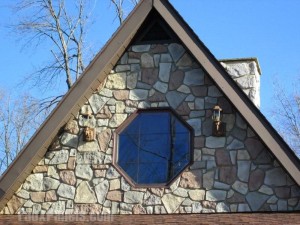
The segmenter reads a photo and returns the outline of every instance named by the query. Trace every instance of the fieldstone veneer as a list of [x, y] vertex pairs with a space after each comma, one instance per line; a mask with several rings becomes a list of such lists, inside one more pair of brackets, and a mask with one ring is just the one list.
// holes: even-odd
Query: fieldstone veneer
[[[174, 43], [162, 45], [147, 45], [131, 46], [116, 65], [97, 92], [92, 95], [75, 118], [64, 127], [64, 131], [52, 144], [44, 157], [7, 204], [2, 213], [9, 214], [146, 214], [232, 212], [257, 211], [283, 211], [300, 209], [300, 193], [299, 188], [269, 152], [249, 126], [209, 77], [181, 45]], [[194, 163], [168, 188], [132, 188], [112, 165], [113, 132], [133, 112], [138, 108], [149, 108], [171, 107], [195, 129], [194, 145]], [[226, 124], [226, 137], [212, 137], [212, 130], [211, 110], [216, 103], [222, 107]], [[83, 142], [82, 129], [87, 124], [97, 130], [97, 137], [95, 142]], [[93, 116], [88, 120], [82, 115], [89, 111]]]

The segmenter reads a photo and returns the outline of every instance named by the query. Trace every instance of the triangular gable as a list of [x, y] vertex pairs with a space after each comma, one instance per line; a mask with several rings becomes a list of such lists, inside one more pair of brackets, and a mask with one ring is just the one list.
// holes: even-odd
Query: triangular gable
[[252, 127], [255, 132], [278, 159], [283, 166], [298, 184], [300, 184], [300, 164], [298, 159], [289, 147], [282, 139], [260, 112], [230, 77], [221, 65], [193, 32], [167, 0], [142, 0], [122, 25], [88, 67], [82, 76], [78, 80], [47, 119], [4, 174], [0, 181], [0, 209], [3, 207], [24, 180], [45, 154], [49, 146], [55, 138], [59, 131], [71, 118], [77, 114], [81, 107], [102, 82], [122, 55], [149, 14], [151, 10], [155, 9], [165, 22], [176, 34], [179, 39], [201, 65], [244, 118]]

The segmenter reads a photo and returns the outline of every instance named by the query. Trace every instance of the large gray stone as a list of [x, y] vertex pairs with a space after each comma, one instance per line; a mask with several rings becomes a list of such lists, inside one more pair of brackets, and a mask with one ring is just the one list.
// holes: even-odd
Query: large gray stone
[[218, 88], [215, 86], [210, 86], [208, 89], [208, 96], [213, 97], [220, 97], [224, 95], [220, 92], [219, 88]]
[[159, 66], [159, 79], [164, 82], [169, 82], [170, 74], [172, 66], [172, 64], [170, 63], [160, 63]]
[[124, 202], [129, 203], [137, 203], [141, 204], [143, 202], [143, 198], [144, 194], [143, 192], [135, 191], [128, 191], [124, 193]]
[[61, 143], [66, 146], [68, 147], [77, 148], [78, 142], [78, 137], [79, 136], [68, 133], [65, 132], [62, 136], [61, 139]]
[[238, 177], [241, 181], [248, 182], [250, 169], [251, 163], [250, 161], [239, 161], [237, 162], [238, 168]]
[[168, 85], [167, 83], [163, 83], [163, 82], [158, 81], [154, 84], [153, 88], [162, 93], [166, 93], [168, 90]]
[[217, 212], [230, 212], [230, 210], [228, 206], [223, 202], [221, 202], [217, 204], [216, 209]]
[[75, 173], [77, 177], [87, 180], [91, 180], [91, 179], [93, 175], [93, 171], [90, 166], [91, 165], [77, 165], [75, 169]]
[[77, 153], [76, 162], [78, 164], [101, 164], [103, 163], [105, 158], [105, 154], [102, 152], [79, 152]]
[[154, 66], [154, 60], [152, 56], [148, 53], [143, 53], [141, 56], [141, 64], [143, 68], [153, 68]]
[[219, 137], [209, 136], [211, 137], [207, 137], [206, 140], [206, 147], [211, 148], [220, 148], [224, 147], [226, 142], [226, 138], [224, 137]]
[[43, 174], [41, 173], [37, 173], [39, 174], [30, 174], [26, 179], [23, 185], [23, 187], [25, 190], [32, 191], [42, 191], [44, 187], [43, 184]]
[[269, 196], [256, 192], [249, 192], [246, 196], [247, 201], [249, 204], [253, 212], [254, 211], [258, 211], [261, 207], [267, 200], [269, 197]]
[[242, 194], [246, 194], [248, 191], [248, 187], [247, 183], [244, 183], [237, 180], [232, 186], [233, 189]]
[[175, 109], [182, 103], [185, 98], [186, 98], [187, 94], [182, 93], [175, 91], [171, 91], [166, 94], [166, 98], [170, 106], [174, 109]]
[[265, 176], [264, 183], [268, 185], [281, 186], [283, 186], [287, 184], [287, 176], [283, 169], [279, 168], [276, 168], [266, 171]]
[[206, 192], [206, 200], [211, 201], [220, 201], [225, 200], [226, 196], [226, 194], [227, 192], [223, 190], [210, 190]]
[[100, 111], [107, 102], [110, 99], [106, 97], [105, 97], [95, 94], [94, 94], [90, 97], [89, 102], [90, 103], [93, 113], [96, 114]]
[[56, 201], [58, 202], [53, 202], [50, 208], [47, 212], [47, 214], [59, 214], [61, 215], [65, 213], [65, 201]]
[[175, 63], [176, 62], [177, 62], [185, 52], [185, 50], [182, 45], [175, 43], [171, 43], [173, 44], [168, 45], [168, 49]]
[[50, 190], [57, 189], [60, 183], [58, 180], [48, 177], [44, 177], [43, 182], [44, 190]]
[[148, 95], [148, 92], [150, 91], [146, 90], [140, 89], [136, 89], [134, 90], [130, 90], [129, 97], [130, 100], [135, 100], [133, 101], [139, 100], [143, 100], [147, 99]]
[[62, 197], [63, 197], [63, 198], [74, 199], [75, 193], [75, 187], [73, 187], [73, 186], [62, 183], [61, 183], [57, 191], [57, 194]]
[[144, 197], [144, 203], [147, 205], [160, 205], [161, 203], [161, 198], [155, 195], [150, 193], [151, 192], [147, 192]]
[[243, 143], [240, 141], [236, 139], [235, 139], [225, 148], [233, 150], [243, 149], [245, 147]]
[[135, 52], [148, 52], [150, 49], [151, 45], [133, 45], [132, 47], [132, 51]]
[[102, 204], [105, 202], [107, 193], [109, 189], [109, 184], [108, 180], [105, 180], [99, 183], [99, 184], [95, 186], [95, 190], [97, 198], [99, 203]]
[[186, 85], [190, 86], [194, 86], [203, 85], [204, 83], [204, 77], [205, 77], [204, 73], [202, 69], [194, 69], [190, 71], [188, 71], [185, 73], [185, 77], [183, 83]]
[[200, 136], [201, 134], [201, 120], [199, 119], [194, 118], [196, 119], [190, 119], [186, 122], [194, 129], [194, 135], [196, 136]]

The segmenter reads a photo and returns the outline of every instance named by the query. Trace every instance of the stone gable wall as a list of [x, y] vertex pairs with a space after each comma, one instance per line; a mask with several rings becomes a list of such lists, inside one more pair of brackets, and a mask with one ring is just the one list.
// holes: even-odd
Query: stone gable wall
[[[92, 95], [75, 118], [66, 125], [63, 132], [52, 144], [44, 157], [14, 195], [3, 210], [3, 214], [150, 214], [185, 213], [239, 212], [250, 211], [283, 211], [300, 209], [300, 189], [281, 167], [244, 120], [209, 77], [180, 44], [166, 44], [164, 45], [149, 45], [131, 46], [123, 56], [97, 92]], [[194, 128], [194, 163], [176, 179], [170, 188], [132, 188], [121, 175], [112, 167], [113, 132], [133, 112], [138, 108], [149, 108], [171, 107]], [[224, 115], [223, 120], [226, 124], [226, 137], [212, 137], [211, 110], [216, 103], [222, 107]], [[90, 142], [83, 141], [82, 134], [83, 126], [87, 124], [97, 130], [96, 141]], [[88, 112], [92, 113], [90, 120], [82, 115]]]

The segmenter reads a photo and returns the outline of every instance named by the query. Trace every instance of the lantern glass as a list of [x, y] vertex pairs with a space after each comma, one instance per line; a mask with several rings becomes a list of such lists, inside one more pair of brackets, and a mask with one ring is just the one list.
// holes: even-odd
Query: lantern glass
[[222, 117], [221, 113], [222, 109], [217, 105], [213, 108], [213, 111], [212, 120], [216, 122], [220, 122], [222, 118], [220, 117]]

